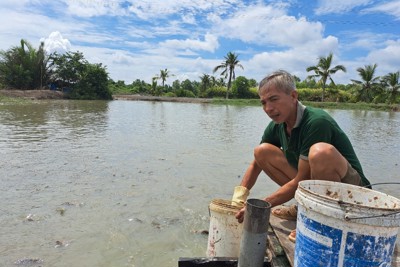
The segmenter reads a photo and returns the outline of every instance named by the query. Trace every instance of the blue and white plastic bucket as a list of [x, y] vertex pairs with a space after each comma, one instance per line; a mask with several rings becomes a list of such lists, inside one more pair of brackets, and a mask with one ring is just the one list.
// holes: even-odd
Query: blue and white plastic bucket
[[357, 186], [341, 183], [317, 180], [309, 180], [300, 182], [295, 195], [298, 205], [294, 267], [314, 267], [318, 266], [331, 267], [379, 267], [390, 267], [400, 225], [400, 200], [396, 198], [380, 192]]

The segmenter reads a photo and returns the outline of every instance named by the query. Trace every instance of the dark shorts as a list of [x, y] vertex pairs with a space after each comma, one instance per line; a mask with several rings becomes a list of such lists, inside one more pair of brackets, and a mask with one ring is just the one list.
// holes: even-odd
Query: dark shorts
[[362, 182], [361, 177], [357, 171], [348, 163], [348, 169], [345, 175], [341, 180], [342, 183], [352, 184], [353, 185], [362, 186]]

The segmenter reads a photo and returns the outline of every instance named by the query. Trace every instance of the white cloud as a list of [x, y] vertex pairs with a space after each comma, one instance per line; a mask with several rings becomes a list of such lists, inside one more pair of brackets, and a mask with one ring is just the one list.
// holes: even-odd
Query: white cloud
[[190, 12], [194, 15], [195, 13], [199, 13], [211, 10], [220, 14], [224, 13], [242, 5], [242, 0], [229, 0], [231, 1], [217, 0], [212, 1], [206, 0], [167, 0], [169, 1], [161, 0], [155, 0], [151, 1], [145, 0], [129, 0], [130, 5], [128, 10], [133, 13], [138, 17], [144, 20], [154, 19], [155, 17], [159, 18], [163, 18], [167, 17], [171, 15], [181, 14]]
[[286, 7], [262, 6], [252, 6], [237, 13], [227, 20], [220, 20], [213, 29], [219, 34], [228, 38], [239, 39], [245, 42], [280, 46], [287, 47], [295, 47], [299, 45], [305, 45], [322, 39], [322, 35], [324, 29], [322, 24], [318, 22], [310, 22], [303, 18], [298, 19], [292, 16], [287, 15]]
[[[241, 63], [245, 66], [244, 75], [255, 79], [259, 81], [267, 74], [278, 69], [282, 69], [286, 70], [304, 80], [308, 75], [313, 74], [306, 71], [307, 67], [316, 65], [318, 62], [318, 57], [326, 57], [329, 53], [333, 52], [333, 61], [332, 66], [344, 64], [337, 47], [337, 39], [329, 35], [326, 39], [322, 40], [314, 46], [299, 46], [288, 49], [287, 50], [263, 52], [255, 55], [249, 60]], [[347, 76], [335, 74], [334, 81], [346, 83], [348, 82]]]
[[192, 14], [183, 14], [182, 17], [182, 22], [184, 23], [191, 24], [195, 24], [196, 20], [194, 15]]
[[352, 10], [353, 8], [361, 6], [365, 6], [371, 3], [373, 1], [371, 0], [334, 0], [336, 1], [328, 0], [320, 0], [318, 1], [319, 5], [315, 12], [317, 15], [321, 15], [333, 13], [338, 14], [348, 12]]
[[380, 66], [386, 66], [385, 68], [387, 72], [395, 72], [399, 70], [400, 70], [400, 64], [399, 66], [400, 58], [400, 39], [399, 39], [395, 41], [393, 40], [387, 41], [386, 45], [384, 48], [375, 50], [370, 52], [366, 58], [366, 62], [371, 62], [367, 64], [372, 64], [377, 63], [379, 67]]
[[56, 31], [50, 34], [47, 38], [42, 38], [41, 41], [44, 41], [45, 45], [44, 47], [46, 52], [49, 54], [56, 52], [60, 54], [67, 52], [71, 49], [71, 44], [68, 39], [64, 39], [61, 34], [60, 32]]
[[381, 12], [389, 14], [397, 18], [398, 19], [400, 19], [400, 1], [396, 0], [392, 1], [378, 4], [376, 6], [363, 10], [366, 12]]
[[111, 54], [111, 60], [112, 64], [125, 65], [129, 66], [131, 64], [135, 64], [135, 61], [133, 57], [127, 53], [122, 51], [117, 51]]
[[131, 48], [132, 48], [149, 49], [154, 46], [151, 43], [147, 42], [139, 42], [125, 41], [124, 44], [125, 44]]
[[148, 20], [146, 19], [154, 18], [154, 16], [160, 17], [164, 17], [175, 13], [180, 10], [179, 9], [179, 4], [175, 1], [168, 2], [162, 1], [161, 2], [156, 0], [154, 1], [146, 1], [136, 0], [138, 1], [133, 1], [132, 0], [131, 5], [128, 9], [129, 11], [133, 13], [141, 19]]
[[202, 50], [206, 51], [213, 52], [217, 49], [219, 45], [217, 37], [211, 34], [206, 34], [204, 38], [204, 42], [198, 39], [194, 39], [178, 40], [176, 39], [170, 40], [160, 43], [161, 47], [163, 47], [174, 50], [188, 49], [196, 51], [198, 50]]
[[1, 3], [2, 8], [19, 8], [24, 6], [32, 0], [22, 0], [18, 1], [12, 0], [2, 0]]
[[161, 71], [159, 70], [167, 68], [170, 72], [176, 76], [167, 80], [166, 84], [172, 84], [173, 81], [177, 79], [182, 80], [186, 79], [195, 80], [199, 80], [199, 78], [203, 73], [212, 74], [212, 70], [216, 65], [220, 63], [220, 60], [210, 60], [199, 57], [195, 59], [186, 57], [182, 57], [161, 53], [156, 53], [152, 54], [146, 53], [132, 53], [118, 49], [98, 48], [94, 47], [78, 46], [74, 46], [74, 49], [81, 51], [90, 63], [102, 63], [106, 66], [110, 76], [114, 80], [123, 80], [127, 83], [130, 83], [135, 80], [138, 79], [151, 83], [151, 79]]
[[398, 36], [392, 34], [384, 33], [380, 33], [369, 31], [365, 31], [361, 32], [349, 32], [342, 38], [347, 40], [342, 43], [340, 49], [343, 51], [358, 51], [363, 50], [367, 52], [370, 51], [375, 51], [383, 48], [388, 45], [388, 41], [394, 38], [398, 38]]
[[[39, 46], [40, 39], [47, 37], [51, 33], [56, 31], [60, 32], [64, 35], [69, 36], [70, 41], [72, 38], [70, 33], [76, 33], [78, 28], [81, 31], [86, 31], [93, 26], [89, 23], [78, 20], [74, 20], [67, 16], [50, 17], [45, 14], [40, 14], [40, 12], [35, 12], [35, 9], [31, 9], [27, 11], [22, 10], [22, 11], [11, 9], [6, 9], [0, 17], [0, 31], [2, 38], [0, 38], [0, 49], [8, 49], [12, 45], [17, 45], [21, 39], [27, 39], [34, 47]], [[86, 41], [88, 37], [86, 34]]]
[[[125, 26], [124, 32], [125, 32], [128, 37], [137, 38], [147, 38], [149, 39], [154, 38], [156, 37], [156, 33], [150, 29], [137, 26], [138, 25], [134, 25], [130, 26]], [[129, 25], [128, 23], [127, 25]]]
[[73, 15], [81, 17], [89, 17], [105, 15], [122, 15], [126, 14], [125, 10], [119, 6], [121, 1], [115, 0], [66, 0], [67, 8], [68, 12]]

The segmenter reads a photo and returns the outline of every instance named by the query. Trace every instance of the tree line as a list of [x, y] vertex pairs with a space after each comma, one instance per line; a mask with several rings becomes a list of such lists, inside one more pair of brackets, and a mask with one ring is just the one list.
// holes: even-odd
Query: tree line
[[[37, 50], [27, 41], [22, 39], [20, 45], [12, 47], [6, 51], [0, 51], [0, 86], [4, 88], [28, 90], [46, 88], [68, 92], [69, 97], [75, 99], [112, 99], [112, 94], [135, 94], [177, 97], [224, 98], [258, 98], [257, 87], [257, 81], [242, 76], [236, 77], [235, 72], [237, 68], [244, 69], [236, 53], [228, 52], [221, 63], [212, 69], [212, 74], [204, 74], [199, 77], [199, 81], [185, 80], [174, 80], [170, 85], [165, 82], [174, 76], [167, 68], [163, 69], [151, 79], [151, 83], [138, 79], [134, 80], [131, 84], [127, 84], [123, 81], [115, 81], [110, 78], [105, 67], [101, 64], [90, 64], [80, 52], [68, 52], [61, 55], [56, 53], [46, 54], [43, 42]], [[333, 54], [331, 53], [325, 57], [319, 57], [316, 65], [307, 67], [307, 72], [312, 72], [302, 82], [300, 78], [295, 77], [300, 99], [308, 101], [353, 102], [382, 103], [393, 104], [400, 103], [400, 97], [399, 70], [382, 76], [376, 76], [377, 63], [357, 68], [359, 79], [351, 79], [351, 84], [335, 84], [333, 77], [336, 72], [340, 71], [347, 72], [346, 66], [340, 65], [332, 66]], [[220, 72], [217, 76], [213, 75]]]
[[[294, 76], [299, 94], [300, 100], [322, 102], [326, 101], [335, 102], [355, 102], [377, 103], [396, 104], [400, 103], [400, 76], [399, 71], [382, 76], [376, 76], [377, 64], [369, 65], [357, 68], [359, 79], [351, 79], [351, 83], [346, 85], [335, 83], [333, 77], [336, 72], [340, 71], [347, 72], [346, 66], [340, 65], [332, 66], [333, 54], [331, 53], [326, 57], [319, 57], [316, 65], [307, 67], [306, 70], [311, 73], [307, 78], [302, 81], [299, 77]], [[199, 81], [192, 81], [188, 79], [182, 81], [176, 80], [170, 85], [165, 84], [166, 80], [174, 75], [169, 72], [168, 69], [160, 70], [160, 74], [154, 76], [151, 84], [147, 84], [145, 81], [138, 79], [127, 85], [122, 81], [115, 82], [110, 80], [110, 86], [112, 91], [117, 94], [146, 94], [160, 96], [213, 98], [218, 97], [247, 99], [252, 98], [258, 98], [257, 82], [253, 79], [249, 79], [243, 76], [236, 77], [235, 70], [237, 67], [244, 68], [238, 59], [238, 55], [230, 52], [224, 57], [224, 61], [213, 69], [214, 74], [221, 70], [220, 77], [208, 74], [204, 74], [199, 77]], [[156, 84], [158, 80], [161, 80], [161, 85]]]
[[92, 64], [87, 61], [81, 52], [68, 52], [61, 55], [57, 53], [47, 54], [44, 49], [44, 43], [42, 42], [37, 50], [26, 40], [22, 39], [19, 46], [15, 46], [6, 51], [0, 51], [0, 84], [2, 88], [11, 89], [30, 90], [47, 88], [54, 90], [61, 90], [67, 92], [69, 97], [73, 99], [112, 99], [112, 94], [108, 87], [109, 78], [105, 67], [100, 64]]

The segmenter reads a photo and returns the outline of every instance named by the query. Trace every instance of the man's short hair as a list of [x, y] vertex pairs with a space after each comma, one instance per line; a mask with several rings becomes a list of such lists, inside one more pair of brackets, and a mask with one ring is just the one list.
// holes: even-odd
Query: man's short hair
[[284, 92], [289, 95], [292, 91], [296, 90], [295, 80], [291, 74], [284, 70], [277, 70], [268, 75], [264, 78], [263, 78], [259, 84], [258, 92], [259, 94], [263, 93], [263, 91], [272, 86], [276, 88], [276, 89]]

